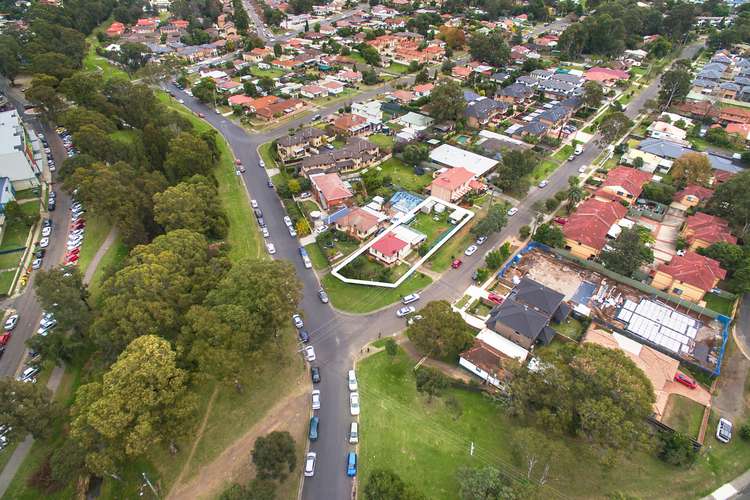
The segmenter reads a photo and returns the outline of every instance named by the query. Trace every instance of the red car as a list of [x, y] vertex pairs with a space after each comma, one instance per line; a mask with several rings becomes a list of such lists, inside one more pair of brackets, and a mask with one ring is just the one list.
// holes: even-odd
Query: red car
[[199, 112], [198, 115], [198, 117], [203, 118], [205, 118], [205, 115], [204, 114]]
[[241, 166], [241, 161], [240, 159], [236, 159], [235, 162], [235, 164], [239, 166], [240, 164]]
[[462, 265], [462, 261], [460, 259], [456, 259], [452, 262], [451, 266], [453, 269], [457, 269]]
[[12, 333], [11, 331], [7, 331], [1, 335], [0, 336], [0, 346], [4, 346], [7, 344], [11, 337]]
[[567, 219], [562, 217], [558, 217], [560, 216], [553, 218], [553, 221], [561, 225], [565, 225], [567, 223]]
[[489, 301], [494, 303], [497, 304], [502, 304], [504, 298], [494, 293], [489, 293], [488, 298]]
[[78, 254], [73, 256], [71, 256], [67, 257], [66, 261], [66, 265], [69, 264], [75, 264], [78, 262], [79, 258]]
[[677, 372], [674, 377], [674, 381], [682, 384], [691, 389], [696, 389], [697, 385], [696, 381], [680, 372]]

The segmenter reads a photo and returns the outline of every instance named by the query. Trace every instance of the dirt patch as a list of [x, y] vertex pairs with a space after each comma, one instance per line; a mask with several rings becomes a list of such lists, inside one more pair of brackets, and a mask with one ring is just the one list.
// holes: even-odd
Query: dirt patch
[[725, 357], [720, 376], [713, 396], [713, 405], [721, 417], [725, 417], [735, 422], [740, 422], [745, 415], [745, 409], [747, 404], [745, 392], [745, 387], [750, 367], [750, 361], [746, 359], [734, 344], [734, 340], [730, 338], [729, 343], [729, 355]]
[[[173, 500], [191, 500], [205, 498], [216, 498], [226, 487], [235, 482], [245, 484], [255, 476], [255, 470], [250, 458], [250, 454], [256, 438], [276, 430], [289, 431], [295, 439], [304, 434], [309, 414], [309, 404], [308, 397], [309, 385], [299, 383], [295, 391], [280, 401], [268, 411], [266, 416], [221, 453], [215, 460], [201, 467], [195, 475], [186, 482], [176, 481], [167, 498]], [[291, 476], [287, 481], [294, 481]], [[292, 474], [298, 474], [297, 470]]]

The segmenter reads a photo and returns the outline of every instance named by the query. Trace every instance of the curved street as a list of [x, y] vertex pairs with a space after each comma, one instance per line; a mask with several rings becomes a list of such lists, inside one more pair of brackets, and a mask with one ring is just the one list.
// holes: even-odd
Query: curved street
[[[302, 497], [306, 499], [346, 499], [352, 497], [352, 479], [346, 476], [345, 458], [350, 446], [346, 438], [350, 421], [346, 373], [352, 366], [353, 358], [365, 345], [381, 336], [391, 335], [404, 329], [406, 323], [395, 315], [396, 305], [365, 315], [353, 315], [342, 313], [319, 301], [317, 292], [320, 287], [319, 280], [313, 270], [304, 268], [298, 253], [299, 241], [290, 237], [283, 220], [286, 213], [274, 189], [267, 187], [267, 170], [258, 166], [259, 158], [257, 148], [262, 144], [285, 135], [291, 129], [308, 122], [310, 118], [298, 118], [273, 129], [259, 133], [251, 133], [172, 85], [166, 85], [194, 113], [203, 113], [207, 121], [223, 134], [235, 154], [247, 168], [243, 176], [250, 198], [257, 200], [262, 210], [270, 233], [270, 240], [277, 248], [275, 258], [288, 260], [293, 263], [304, 286], [304, 295], [300, 308], [317, 356], [316, 365], [321, 367], [322, 380], [318, 387], [321, 391], [322, 406], [318, 413], [320, 420], [320, 439], [310, 444], [310, 449], [318, 454], [315, 477], [305, 479]], [[532, 188], [527, 197], [516, 206], [519, 210], [502, 231], [493, 235], [483, 247], [484, 251], [463, 259], [465, 264], [456, 270], [450, 270], [421, 293], [420, 306], [432, 300], [453, 300], [459, 298], [470, 284], [473, 272], [482, 265], [485, 254], [509, 237], [517, 235], [521, 226], [531, 224], [536, 212], [532, 208], [535, 202], [546, 199], [559, 190], [567, 189], [569, 176], [577, 175], [579, 166], [591, 164], [607, 146], [597, 143], [596, 135], [581, 155], [559, 167], [549, 178], [549, 184], [545, 189]], [[646, 102], [656, 97], [660, 83], [657, 78], [632, 99], [625, 113], [632, 119], [641, 113]], [[355, 96], [357, 101], [367, 100], [390, 89], [390, 85], [383, 85]], [[704, 43], [697, 42], [684, 48], [681, 56], [691, 58]], [[322, 115], [333, 113], [340, 107], [340, 102], [317, 110]], [[368, 300], [382, 291], [374, 289], [362, 299]]]

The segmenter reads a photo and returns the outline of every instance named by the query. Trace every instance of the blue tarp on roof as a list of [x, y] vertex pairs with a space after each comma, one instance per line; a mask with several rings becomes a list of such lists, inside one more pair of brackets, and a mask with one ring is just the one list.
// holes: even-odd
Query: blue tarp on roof
[[330, 215], [324, 219], [325, 225], [330, 225], [334, 223], [338, 220], [346, 215], [350, 212], [350, 207], [344, 207]]
[[395, 193], [389, 201], [392, 208], [401, 212], [407, 213], [421, 203], [425, 199], [417, 195], [404, 191], [400, 191]]

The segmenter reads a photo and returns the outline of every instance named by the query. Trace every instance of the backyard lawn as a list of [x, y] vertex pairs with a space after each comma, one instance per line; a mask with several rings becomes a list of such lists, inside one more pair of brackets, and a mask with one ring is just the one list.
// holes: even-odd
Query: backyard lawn
[[697, 439], [704, 412], [704, 407], [688, 398], [677, 394], [671, 394], [668, 400], [663, 421], [672, 428], [692, 438]]
[[393, 148], [394, 142], [393, 136], [382, 134], [373, 134], [369, 136], [366, 139], [378, 146], [382, 149], [387, 149], [389, 150]]
[[324, 276], [321, 282], [328, 294], [333, 306], [341, 311], [353, 313], [368, 313], [397, 302], [404, 296], [421, 290], [432, 282], [431, 278], [416, 271], [397, 288], [373, 287], [345, 283], [330, 274]]
[[[458, 498], [457, 470], [464, 465], [478, 467], [492, 465], [504, 472], [520, 478], [526, 475], [525, 467], [515, 460], [511, 448], [522, 423], [507, 416], [503, 408], [481, 394], [452, 388], [445, 395], [454, 397], [462, 410], [459, 417], [445, 403], [446, 397], [436, 398], [431, 402], [416, 392], [413, 368], [416, 363], [401, 351], [394, 359], [382, 352], [359, 362], [357, 368], [362, 410], [360, 418], [360, 483], [366, 483], [369, 473], [376, 467], [391, 468], [428, 498], [443, 499]], [[572, 498], [698, 498], [708, 493], [726, 481], [731, 480], [750, 466], [750, 445], [736, 437], [729, 445], [721, 445], [710, 432], [706, 440], [706, 451], [692, 468], [680, 468], [665, 464], [653, 455], [641, 452], [622, 454], [613, 468], [604, 466], [588, 444], [582, 440], [553, 436], [562, 449], [550, 468], [548, 482], [539, 498], [567, 497]], [[709, 428], [715, 429], [716, 419], [714, 415]], [[475, 447], [473, 456], [468, 453], [472, 443]]]
[[400, 74], [405, 74], [409, 72], [409, 67], [405, 65], [397, 63], [391, 63], [386, 69], [386, 71], [393, 73]]
[[424, 188], [432, 182], [432, 177], [428, 174], [416, 175], [413, 168], [397, 158], [390, 158], [379, 165], [383, 176], [390, 176], [394, 185], [401, 187], [403, 189], [417, 193], [421, 192]]
[[728, 299], [712, 293], [708, 293], [703, 297], [706, 303], [706, 307], [716, 312], [724, 315], [730, 317], [732, 313], [734, 304], [734, 300]]
[[413, 229], [426, 235], [427, 237], [425, 243], [428, 247], [432, 247], [435, 242], [440, 239], [440, 236], [451, 229], [452, 227], [447, 221], [447, 212], [442, 213], [444, 214], [437, 215], [438, 221], [434, 220], [433, 215], [429, 214], [418, 213], [409, 225]]
[[578, 320], [570, 316], [566, 321], [560, 324], [554, 322], [551, 326], [559, 333], [575, 340], [579, 340], [583, 335], [585, 331], [585, 326]]
[[255, 65], [250, 68], [250, 73], [254, 76], [261, 78], [266, 77], [274, 79], [282, 76], [286, 73], [283, 70], [271, 68], [272, 69], [261, 69]]

